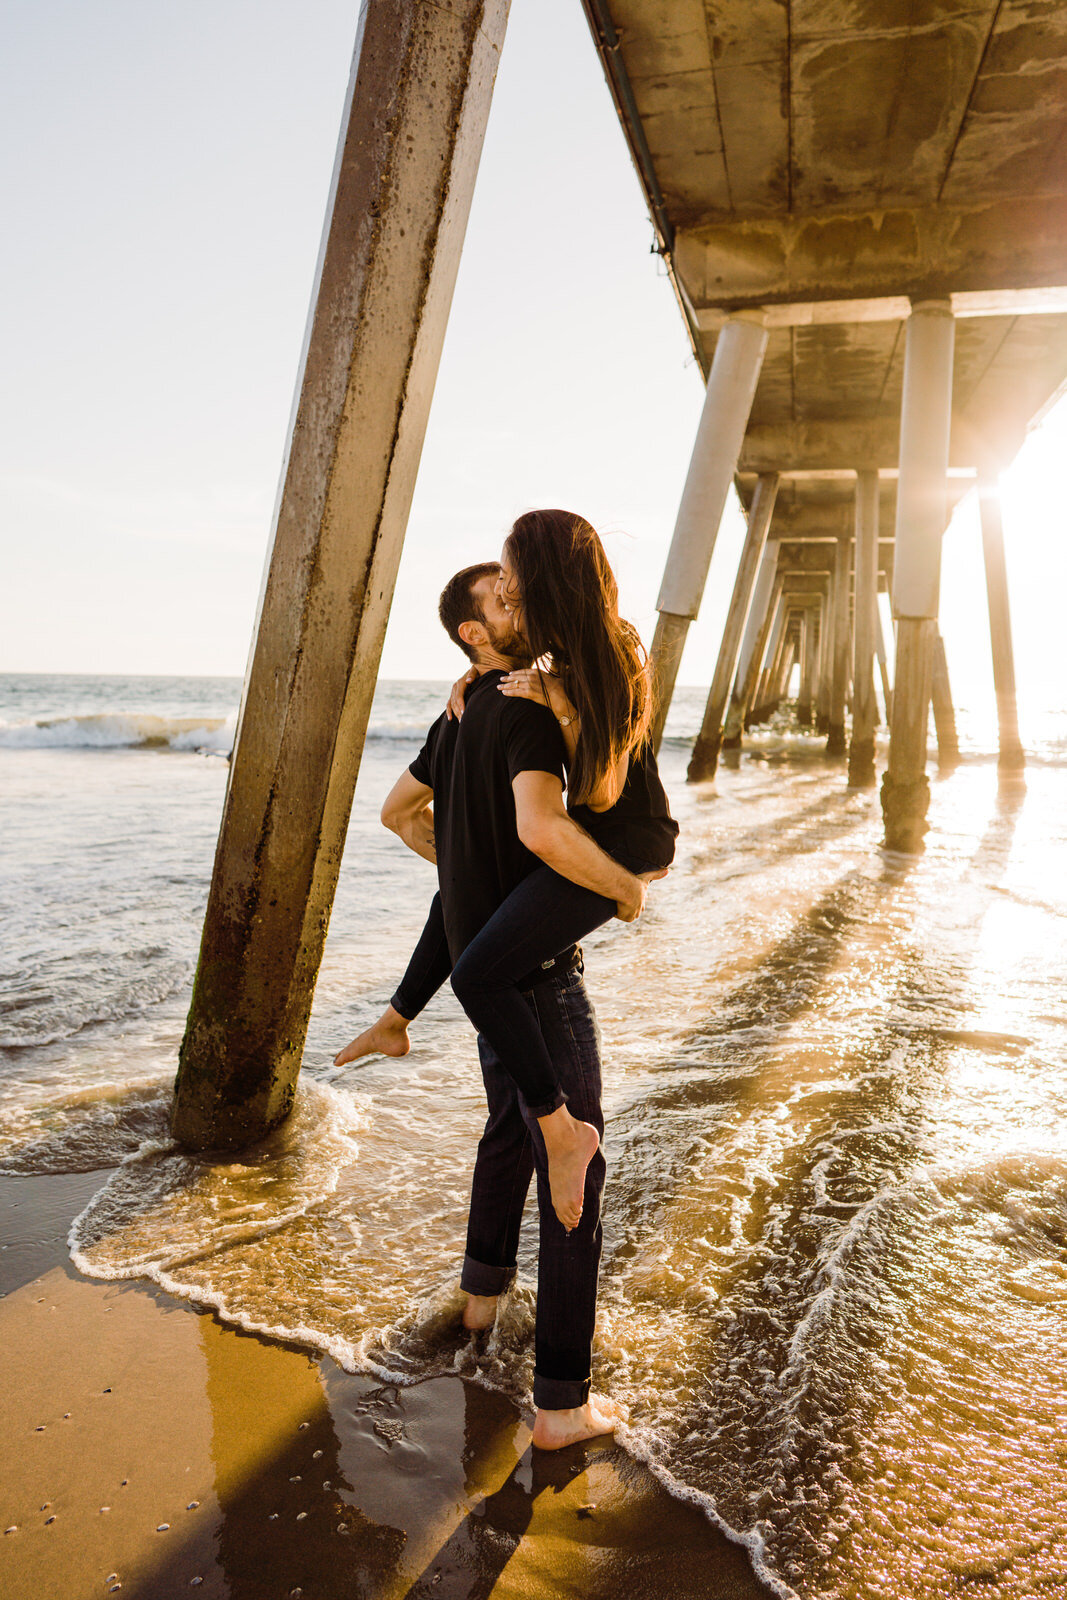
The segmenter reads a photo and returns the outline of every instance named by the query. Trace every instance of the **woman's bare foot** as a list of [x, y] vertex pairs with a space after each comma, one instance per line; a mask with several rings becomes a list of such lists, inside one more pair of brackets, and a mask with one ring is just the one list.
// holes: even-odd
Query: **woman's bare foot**
[[376, 1023], [340, 1051], [334, 1058], [334, 1065], [342, 1066], [367, 1055], [378, 1053], [393, 1057], [402, 1057], [410, 1051], [411, 1046], [408, 1034], [408, 1019], [404, 1018], [390, 1005]]
[[552, 1204], [559, 1221], [569, 1232], [577, 1226], [582, 1214], [586, 1169], [600, 1145], [600, 1137], [595, 1127], [572, 1116], [564, 1104], [551, 1114], [537, 1119], [545, 1140]]
[[480, 1296], [469, 1294], [462, 1315], [463, 1327], [470, 1331], [484, 1331], [492, 1326], [495, 1320], [498, 1296]]
[[546, 1450], [557, 1450], [575, 1443], [613, 1433], [618, 1422], [625, 1420], [622, 1410], [605, 1397], [591, 1395], [584, 1406], [568, 1410], [537, 1409], [532, 1438], [534, 1446]]

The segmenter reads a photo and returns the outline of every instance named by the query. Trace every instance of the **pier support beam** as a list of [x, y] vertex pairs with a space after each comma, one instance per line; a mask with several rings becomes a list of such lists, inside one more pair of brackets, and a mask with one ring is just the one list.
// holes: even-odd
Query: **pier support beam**
[[832, 687], [832, 669], [836, 612], [836, 592], [837, 570], [836, 565], [829, 580], [825, 602], [822, 609], [819, 649], [816, 665], [815, 706], [814, 728], [817, 735], [825, 736], [829, 731]]
[[1019, 731], [1011, 624], [999, 489], [994, 476], [983, 475], [978, 486], [990, 625], [994, 682], [997, 704], [999, 739], [999, 770], [1009, 773], [1022, 771], [1026, 764]]
[[812, 706], [815, 664], [818, 632], [816, 607], [812, 606], [806, 611], [802, 636], [801, 663], [801, 675], [796, 714], [798, 726], [810, 728], [813, 714]]
[[741, 745], [746, 716], [752, 706], [761, 662], [771, 624], [780, 545], [777, 540], [767, 540], [753, 594], [739, 656], [734, 688], [729, 704], [723, 738], [723, 748], [737, 748]]
[[759, 476], [753, 497], [747, 530], [704, 716], [687, 771], [687, 782], [711, 779], [716, 771], [729, 692], [733, 680], [745, 625], [772, 518], [779, 480], [776, 473]]
[[657, 603], [659, 615], [651, 652], [655, 689], [655, 713], [651, 738], [658, 749], [690, 623], [697, 617], [719, 527], [738, 461], [768, 339], [764, 313], [752, 310], [728, 318], [717, 340], [703, 408]]
[[887, 653], [880, 609], [876, 609], [875, 649], [882, 687], [886, 721], [887, 725], [891, 724], [892, 714], [892, 690], [888, 668]]
[[848, 780], [850, 788], [870, 788], [876, 786], [875, 743], [876, 710], [874, 666], [876, 652], [879, 514], [879, 484], [877, 471], [867, 470], [857, 474], [855, 515], [854, 642], [853, 665], [853, 710], [849, 757]]
[[[756, 652], [758, 664], [755, 668], [754, 685], [746, 707], [744, 726], [746, 730], [762, 721], [767, 699], [771, 665], [775, 654], [782, 621], [783, 578], [778, 574]], [[750, 664], [750, 675], [754, 664]]]
[[774, 694], [774, 709], [777, 710], [783, 700], [787, 698], [790, 679], [794, 668], [798, 661], [800, 648], [800, 625], [797, 613], [792, 611], [787, 620], [787, 627], [783, 637], [783, 645], [779, 673]]
[[760, 711], [760, 720], [765, 721], [775, 712], [777, 704], [777, 685], [781, 672], [782, 658], [785, 647], [788, 612], [787, 598], [783, 594], [779, 602], [778, 612], [771, 638], [771, 645], [762, 688]]
[[893, 587], [894, 612], [897, 619], [896, 667], [890, 735], [889, 763], [881, 788], [886, 847], [908, 853], [921, 851], [927, 827], [929, 784], [926, 775], [927, 729], [936, 643], [942, 540], [947, 518], [947, 476], [952, 403], [954, 321], [949, 300], [916, 302], [907, 323], [903, 386]]
[[843, 534], [837, 538], [833, 590], [833, 647], [830, 666], [829, 724], [827, 730], [826, 755], [841, 758], [846, 753], [846, 707], [848, 694], [851, 645], [850, 612], [851, 596], [851, 535]]
[[173, 1126], [176, 1138], [195, 1148], [237, 1148], [261, 1138], [291, 1110], [414, 483], [507, 19], [509, 0], [455, 0], [437, 7], [410, 0], [363, 0], [296, 407], [233, 756], [189, 1017], [181, 1051]]
[[959, 765], [959, 745], [944, 642], [939, 630], [935, 640], [931, 695], [938, 749], [938, 767], [941, 774], [948, 774]]

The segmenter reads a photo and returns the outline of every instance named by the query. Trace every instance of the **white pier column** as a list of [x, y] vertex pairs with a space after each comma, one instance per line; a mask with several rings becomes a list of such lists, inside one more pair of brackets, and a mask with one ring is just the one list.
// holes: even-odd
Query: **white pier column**
[[779, 481], [778, 474], [772, 473], [759, 476], [752, 502], [745, 539], [704, 716], [687, 771], [687, 782], [700, 781], [713, 777], [716, 771], [727, 702], [755, 583], [760, 566], [772, 517]]
[[509, 0], [451, 0], [447, 7], [410, 0], [361, 0], [355, 50], [271, 548], [245, 687], [179, 1074], [173, 1127], [177, 1138], [190, 1146], [237, 1148], [260, 1138], [289, 1114], [292, 1104], [403, 540], [508, 13]]
[[849, 756], [849, 787], [868, 788], [875, 786], [875, 742], [876, 710], [874, 676], [877, 618], [879, 507], [879, 481], [877, 471], [862, 471], [857, 474], [855, 513], [854, 647], [853, 664], [853, 712]]
[[719, 335], [708, 380], [706, 396], [657, 603], [659, 615], [651, 652], [656, 691], [656, 712], [652, 738], [657, 748], [669, 708], [688, 628], [698, 614], [716, 538], [739, 457], [768, 339], [763, 311], [743, 311], [728, 318]]
[[1003, 772], [1018, 772], [1025, 768], [1025, 756], [1019, 734], [1012, 635], [999, 487], [994, 476], [983, 474], [979, 486], [981, 520], [999, 734], [999, 769]]
[[947, 475], [952, 404], [954, 324], [950, 300], [915, 302], [907, 326], [903, 386], [893, 588], [893, 603], [897, 626], [896, 666], [888, 764], [881, 791], [887, 848], [913, 854], [923, 849], [930, 785], [926, 776], [927, 731], [936, 644], [942, 540], [947, 520]]

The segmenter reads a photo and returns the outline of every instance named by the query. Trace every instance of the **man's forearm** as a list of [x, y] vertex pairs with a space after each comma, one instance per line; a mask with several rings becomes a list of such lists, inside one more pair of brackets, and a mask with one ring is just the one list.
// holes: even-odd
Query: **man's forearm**
[[538, 829], [537, 836], [529, 846], [538, 857], [562, 876], [609, 899], [622, 902], [633, 894], [635, 877], [598, 846], [579, 824], [566, 815], [546, 819]]
[[391, 828], [408, 848], [432, 865], [436, 865], [436, 857], [432, 810], [428, 808], [413, 815], [405, 815], [391, 819], [385, 824]]

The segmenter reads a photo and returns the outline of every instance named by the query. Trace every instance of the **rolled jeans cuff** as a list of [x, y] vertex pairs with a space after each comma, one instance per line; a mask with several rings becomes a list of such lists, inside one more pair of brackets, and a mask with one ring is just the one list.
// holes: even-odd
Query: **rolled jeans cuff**
[[591, 1379], [577, 1380], [548, 1379], [535, 1372], [533, 1386], [533, 1400], [536, 1408], [550, 1410], [567, 1410], [579, 1408], [585, 1404], [589, 1396]]
[[479, 1296], [495, 1296], [501, 1294], [508, 1286], [514, 1277], [516, 1270], [515, 1266], [501, 1266], [491, 1265], [477, 1261], [468, 1255], [464, 1259], [461, 1275], [460, 1286], [463, 1291]]
[[568, 1095], [561, 1089], [557, 1089], [551, 1099], [539, 1105], [528, 1105], [527, 1108], [531, 1116], [536, 1120], [551, 1114], [567, 1103]]
[[412, 1021], [419, 1013], [420, 1007], [404, 996], [402, 991], [399, 987], [390, 999], [389, 1004], [406, 1021]]

